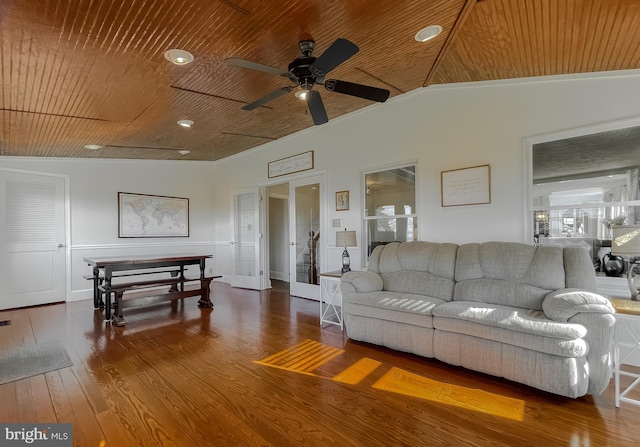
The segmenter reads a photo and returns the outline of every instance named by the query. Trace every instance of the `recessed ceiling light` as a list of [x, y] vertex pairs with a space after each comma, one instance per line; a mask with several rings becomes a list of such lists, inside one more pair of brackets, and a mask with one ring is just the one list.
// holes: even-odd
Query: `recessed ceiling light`
[[182, 155], [186, 155], [190, 153], [190, 151], [188, 150], [181, 150], [177, 152], [180, 152], [178, 153]]
[[438, 25], [432, 25], [424, 28], [419, 31], [415, 36], [415, 40], [419, 42], [425, 42], [430, 40], [434, 38], [439, 35], [442, 31], [442, 27]]
[[164, 53], [165, 58], [171, 62], [177, 65], [186, 65], [194, 60], [194, 56], [190, 53], [184, 50], [178, 49], [170, 49]]
[[181, 120], [177, 121], [178, 126], [179, 125], [186, 128], [189, 128], [195, 123], [191, 120]]
[[97, 150], [102, 148], [102, 146], [100, 145], [90, 144], [83, 146], [87, 149], [92, 150]]

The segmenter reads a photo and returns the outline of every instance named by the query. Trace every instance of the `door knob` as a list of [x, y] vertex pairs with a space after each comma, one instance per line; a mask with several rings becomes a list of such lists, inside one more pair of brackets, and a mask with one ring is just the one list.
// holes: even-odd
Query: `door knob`
[[57, 246], [58, 248], [62, 248], [66, 246], [65, 245], [61, 243], [60, 242]]
[[295, 242], [291, 242], [291, 243], [289, 244], [293, 246], [297, 244]]

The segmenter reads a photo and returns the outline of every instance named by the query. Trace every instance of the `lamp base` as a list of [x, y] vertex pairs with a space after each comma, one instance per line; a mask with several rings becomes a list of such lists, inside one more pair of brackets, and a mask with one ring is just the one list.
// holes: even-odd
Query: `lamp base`
[[640, 301], [640, 261], [636, 261], [636, 262], [630, 265], [627, 276], [627, 282], [631, 295], [631, 300]]
[[350, 271], [350, 256], [346, 247], [345, 248], [342, 255], [342, 270], [341, 268], [342, 273], [344, 273]]

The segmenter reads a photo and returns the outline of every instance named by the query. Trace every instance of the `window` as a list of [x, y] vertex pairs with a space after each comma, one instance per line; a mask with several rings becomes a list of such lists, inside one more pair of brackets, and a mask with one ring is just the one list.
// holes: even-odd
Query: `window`
[[611, 238], [611, 225], [621, 224], [634, 225], [640, 224], [640, 185], [639, 181], [640, 163], [640, 121], [630, 120], [578, 129], [532, 138], [526, 140], [530, 151], [531, 173], [529, 213], [531, 217], [527, 225], [534, 225], [528, 234], [533, 236], [533, 240], [540, 244], [555, 243], [559, 238], [565, 244], [576, 238], [600, 241], [603, 246], [608, 245]]
[[367, 258], [376, 246], [396, 241], [401, 242], [417, 240], [417, 225], [415, 165], [410, 165], [379, 171], [365, 173], [364, 179], [365, 197], [364, 224], [367, 249]]
[[634, 202], [629, 196], [630, 186], [637, 182], [638, 168], [628, 169], [624, 173], [589, 177], [581, 179], [556, 181], [534, 184], [532, 190], [537, 196], [533, 201], [535, 210], [533, 214], [534, 228], [534, 238], [545, 237], [577, 237], [610, 240], [610, 223], [636, 223], [638, 219]]

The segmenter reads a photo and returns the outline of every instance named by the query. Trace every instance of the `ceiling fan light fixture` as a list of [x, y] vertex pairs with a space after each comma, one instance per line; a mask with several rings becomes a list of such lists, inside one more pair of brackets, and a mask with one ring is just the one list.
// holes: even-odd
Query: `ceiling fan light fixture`
[[86, 149], [93, 150], [97, 150], [102, 148], [102, 146], [100, 145], [92, 144], [88, 144], [84, 146]]
[[438, 36], [442, 31], [442, 27], [438, 25], [430, 25], [420, 30], [415, 36], [415, 40], [419, 42], [426, 42]]
[[180, 49], [170, 49], [164, 53], [164, 57], [171, 62], [176, 65], [185, 65], [190, 63], [194, 60], [194, 56], [190, 53], [184, 50]]
[[299, 99], [304, 101], [307, 100], [308, 96], [308, 90], [300, 90], [296, 92], [295, 91], [295, 96]]
[[179, 125], [186, 128], [190, 128], [194, 123], [194, 121], [190, 120], [180, 120], [176, 122]]

